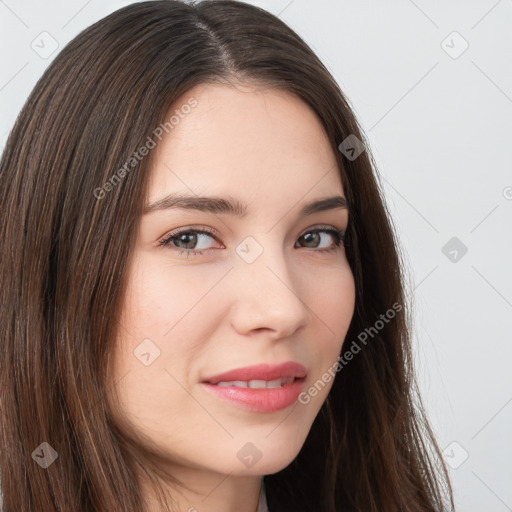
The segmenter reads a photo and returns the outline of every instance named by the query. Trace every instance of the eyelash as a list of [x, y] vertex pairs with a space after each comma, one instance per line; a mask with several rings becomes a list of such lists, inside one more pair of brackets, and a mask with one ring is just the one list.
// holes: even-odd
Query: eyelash
[[[172, 232], [162, 240], [159, 242], [159, 246], [168, 247], [180, 254], [193, 255], [201, 255], [211, 249], [206, 249], [198, 251], [182, 249], [172, 245], [171, 241], [184, 234], [203, 234], [215, 238], [215, 231], [208, 228], [198, 229], [185, 228]], [[332, 247], [321, 249], [316, 249], [316, 252], [329, 253], [339, 249], [343, 243], [345, 246], [345, 232], [329, 226], [318, 226], [304, 233], [298, 238], [301, 238], [305, 235], [311, 233], [319, 233], [324, 232], [335, 236], [337, 240]]]

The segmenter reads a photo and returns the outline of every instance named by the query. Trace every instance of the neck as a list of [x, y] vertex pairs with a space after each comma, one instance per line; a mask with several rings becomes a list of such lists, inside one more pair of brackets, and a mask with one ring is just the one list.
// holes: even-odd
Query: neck
[[[177, 512], [257, 512], [260, 494], [262, 488], [263, 476], [240, 476], [228, 475], [191, 468], [182, 468], [179, 472], [174, 471], [170, 473], [172, 477], [179, 480], [180, 484], [158, 479], [169, 502], [173, 504]], [[154, 490], [149, 482], [145, 481], [142, 486], [144, 499], [146, 504], [145, 512], [163, 512]]]

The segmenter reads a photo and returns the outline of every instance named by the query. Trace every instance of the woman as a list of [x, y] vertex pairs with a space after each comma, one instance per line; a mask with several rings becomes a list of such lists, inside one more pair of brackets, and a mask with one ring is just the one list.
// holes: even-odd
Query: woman
[[116, 11], [75, 37], [51, 64], [28, 99], [10, 135], [1, 162], [0, 182], [2, 253], [1, 478], [5, 511], [222, 511], [259, 512], [436, 511], [454, 508], [448, 474], [415, 388], [399, 247], [374, 174], [374, 164], [357, 121], [336, 82], [306, 44], [278, 18], [256, 7], [230, 0], [188, 4], [170, 0], [137, 3]]

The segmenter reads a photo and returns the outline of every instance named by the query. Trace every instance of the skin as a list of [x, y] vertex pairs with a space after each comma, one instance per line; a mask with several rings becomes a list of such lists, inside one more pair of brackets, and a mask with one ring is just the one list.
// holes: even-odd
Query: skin
[[[199, 382], [207, 376], [258, 363], [300, 362], [307, 368], [306, 390], [336, 362], [354, 311], [355, 287], [343, 244], [331, 252], [318, 252], [336, 245], [336, 237], [324, 231], [308, 243], [302, 236], [321, 224], [345, 231], [349, 216], [347, 209], [334, 209], [298, 219], [298, 212], [307, 201], [344, 194], [335, 157], [322, 127], [311, 108], [290, 93], [245, 85], [201, 85], [187, 92], [173, 105], [173, 111], [192, 97], [199, 103], [155, 147], [147, 203], [152, 203], [172, 192], [235, 198], [249, 207], [246, 217], [172, 209], [151, 211], [141, 217], [136, 245], [130, 259], [127, 288], [122, 307], [121, 328], [113, 355], [112, 376], [117, 398], [110, 403], [114, 419], [121, 428], [147, 450], [150, 460], [183, 483], [172, 491], [179, 511], [256, 512], [263, 475], [279, 472], [295, 459], [332, 385], [332, 380], [307, 404], [298, 403], [273, 413], [248, 411], [208, 393]], [[173, 245], [158, 246], [170, 232], [182, 227], [215, 228], [220, 234], [200, 235], [196, 242], [176, 237]], [[147, 337], [160, 349], [160, 355], [147, 367], [134, 354], [134, 349]], [[249, 235], [264, 249], [257, 259], [249, 265], [235, 249]], [[249, 441], [262, 453], [259, 461], [248, 468], [236, 455]], [[149, 512], [160, 510], [148, 486], [142, 483]], [[178, 249], [200, 248], [202, 255], [179, 254]]]

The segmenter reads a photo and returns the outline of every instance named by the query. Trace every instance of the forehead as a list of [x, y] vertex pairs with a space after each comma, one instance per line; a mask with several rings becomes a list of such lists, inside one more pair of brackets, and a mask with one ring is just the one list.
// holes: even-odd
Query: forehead
[[258, 197], [271, 197], [275, 200], [284, 195], [304, 195], [309, 189], [314, 196], [343, 191], [335, 156], [321, 123], [311, 108], [296, 96], [286, 91], [244, 85], [230, 86], [203, 84], [190, 90], [175, 101], [165, 120], [173, 118], [172, 129], [165, 133], [155, 149], [148, 201], [153, 201], [163, 193], [173, 191], [227, 194], [252, 200]]

